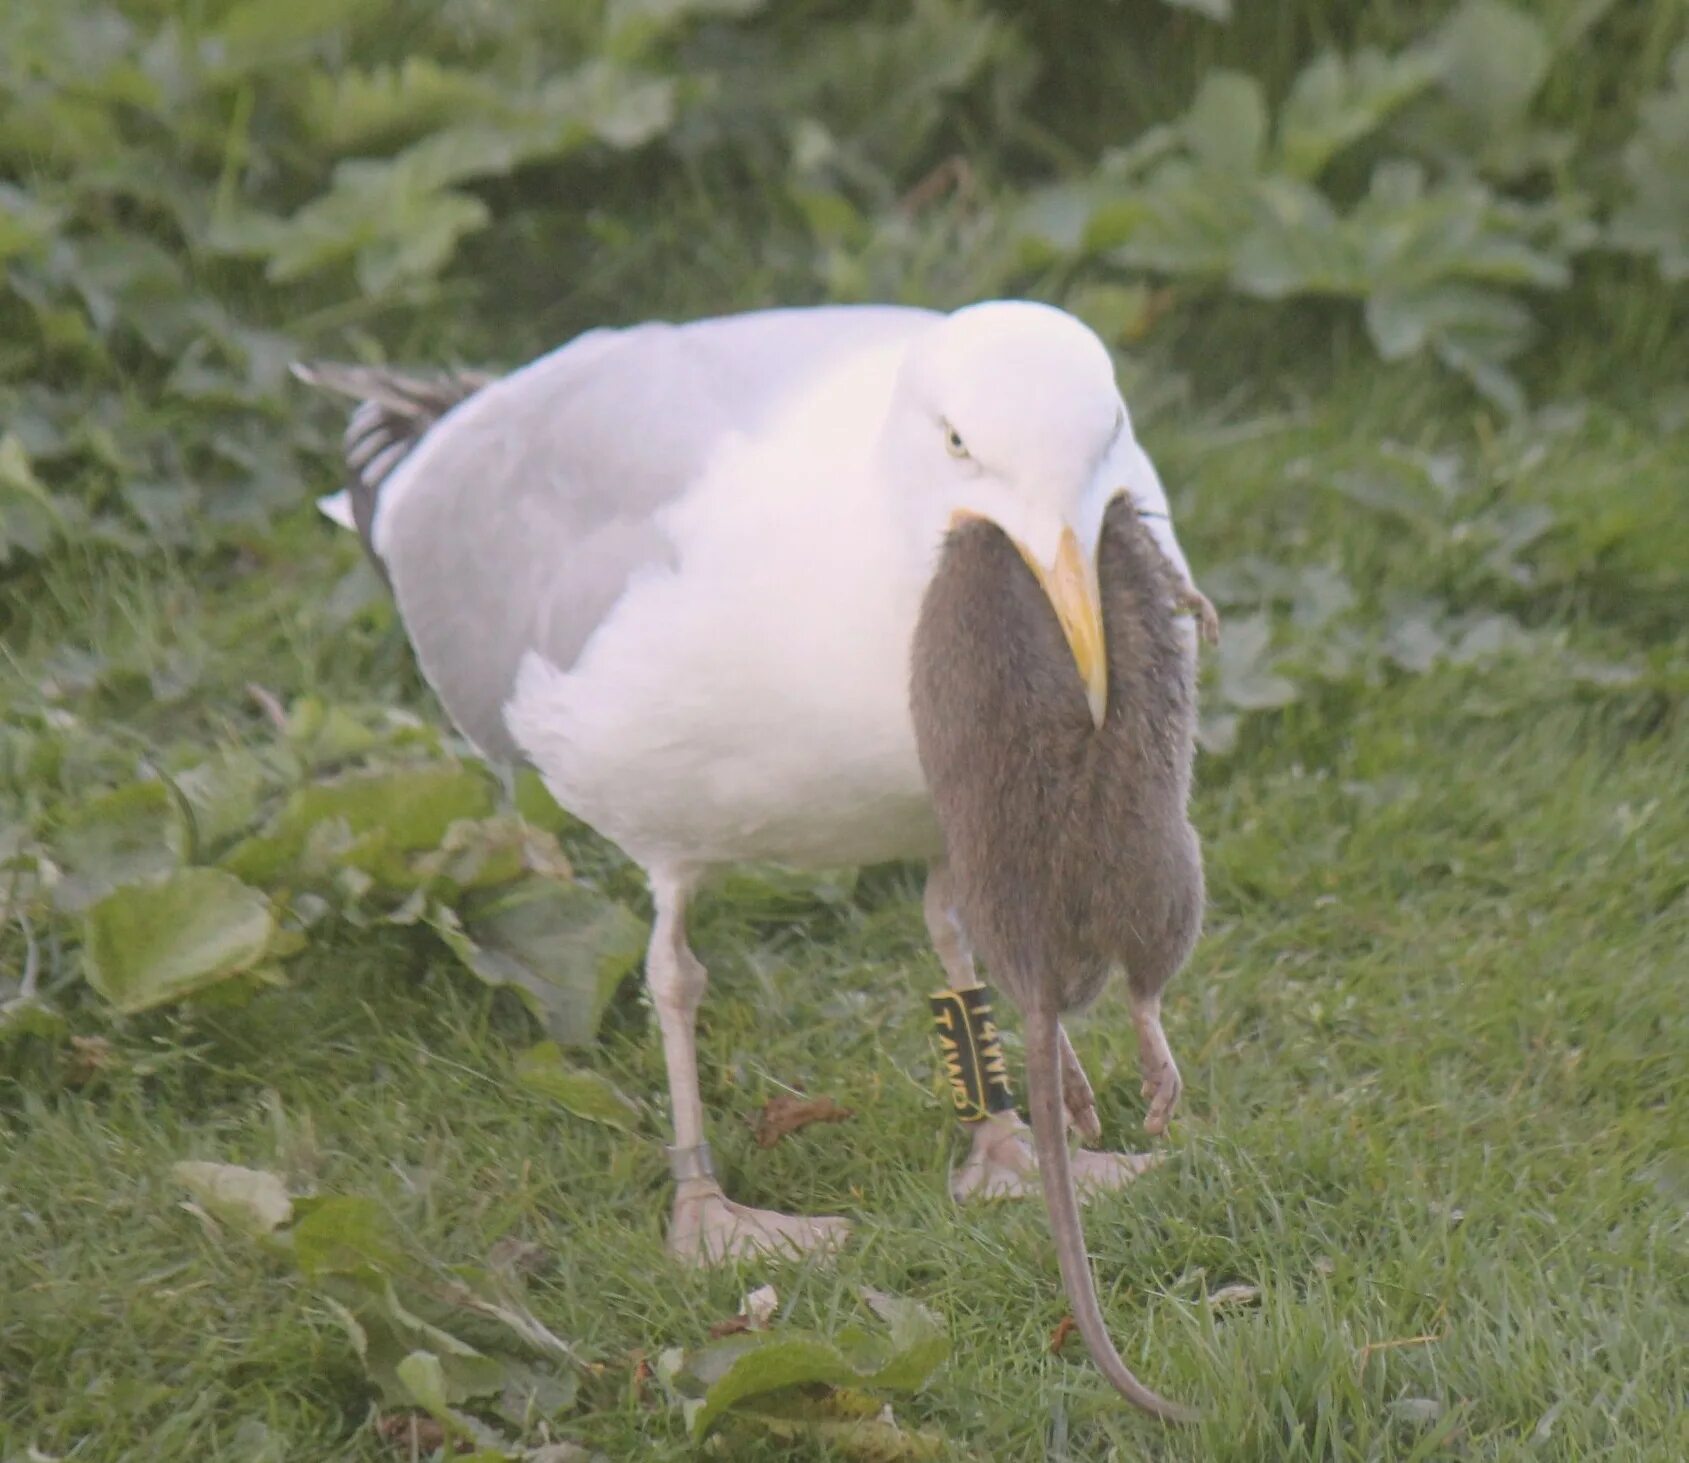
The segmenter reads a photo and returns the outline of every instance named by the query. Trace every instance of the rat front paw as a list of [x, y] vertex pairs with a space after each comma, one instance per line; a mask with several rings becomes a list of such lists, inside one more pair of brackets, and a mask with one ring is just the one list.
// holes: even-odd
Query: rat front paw
[[1211, 647], [1218, 644], [1220, 632], [1220, 616], [1209, 598], [1193, 585], [1188, 585], [1181, 597], [1180, 607], [1189, 611], [1195, 615], [1202, 640]]

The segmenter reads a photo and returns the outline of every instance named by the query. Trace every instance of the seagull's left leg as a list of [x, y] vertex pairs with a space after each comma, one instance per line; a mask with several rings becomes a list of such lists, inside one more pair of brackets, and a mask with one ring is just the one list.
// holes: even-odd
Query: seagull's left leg
[[792, 1216], [746, 1207], [727, 1199], [716, 1177], [705, 1132], [696, 1053], [696, 1016], [708, 975], [686, 943], [684, 916], [690, 881], [656, 870], [649, 871], [656, 913], [647, 959], [647, 980], [660, 1027], [669, 1082], [675, 1142], [668, 1151], [676, 1192], [668, 1239], [669, 1251], [685, 1262], [704, 1266], [759, 1253], [787, 1257], [836, 1248], [848, 1235], [849, 1223], [841, 1218]]
[[[1028, 1127], [1013, 1109], [966, 1122], [972, 1136], [969, 1156], [951, 1176], [951, 1192], [957, 1200], [1023, 1196], [1042, 1192]], [[981, 985], [954, 903], [943, 861], [930, 863], [923, 898], [923, 910], [930, 938], [953, 992], [977, 990]], [[1155, 1155], [1098, 1153], [1081, 1149], [1071, 1157], [1076, 1184], [1093, 1190], [1123, 1186], [1157, 1161]], [[1087, 1139], [1099, 1138], [1102, 1132], [1091, 1087], [1066, 1034], [1060, 1030], [1062, 1076], [1070, 1123]]]

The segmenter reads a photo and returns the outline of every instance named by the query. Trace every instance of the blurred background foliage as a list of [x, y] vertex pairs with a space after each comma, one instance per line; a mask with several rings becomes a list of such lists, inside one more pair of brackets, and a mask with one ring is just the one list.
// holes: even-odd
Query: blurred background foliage
[[1681, 5], [1630, 0], [1233, 6], [1220, 0], [850, 3], [741, 0], [113, 1], [14, 0], [0, 15], [0, 422], [0, 559], [39, 554], [70, 529], [142, 554], [161, 544], [197, 547], [299, 502], [300, 407], [284, 368], [299, 353], [513, 364], [593, 323], [822, 299], [892, 299], [942, 305], [1011, 292], [1066, 300], [1122, 345], [1195, 330], [1224, 301], [1296, 302], [1329, 332], [1352, 317], [1387, 361], [1431, 354], [1507, 413], [1523, 410], [1544, 316], [1598, 313], [1601, 280], [1619, 270], [1657, 274], [1662, 288], [1626, 322], [1639, 349], [1665, 342], [1683, 312], [1664, 286], [1689, 275], [1689, 58]]
[[[1232, 619], [1206, 691], [1205, 748], [1230, 753], [1249, 719], [1405, 674], [1550, 654], [1565, 684], [1657, 692], [1676, 672], [1555, 637], [1567, 594], [1621, 595], [1649, 634], [1668, 633], [1685, 542], [1670, 479], [1651, 478], [1599, 516], [1522, 487], [1553, 441], [1586, 451], [1589, 397], [1617, 404], [1619, 424], [1689, 414], [1659, 383], [1689, 378], [1689, 26], [1671, 0], [1233, 5], [1227, 3], [758, 0], [234, 0], [17, 0], [0, 11], [0, 623], [14, 644], [0, 770], [13, 810], [0, 843], [15, 908], [78, 918], [89, 979], [121, 1008], [137, 1009], [258, 971], [301, 948], [328, 895], [354, 922], [372, 889], [387, 921], [430, 926], [482, 977], [518, 988], [561, 1040], [589, 1034], [639, 941], [625, 918], [554, 893], [511, 913], [488, 890], [565, 867], [455, 763], [419, 690], [376, 577], [313, 519], [309, 498], [334, 480], [338, 415], [289, 380], [288, 363], [313, 356], [508, 367], [596, 324], [828, 300], [891, 300], [945, 306], [1002, 294], [1049, 298], [1079, 311], [1115, 348], [1140, 424], [1194, 422], [1173, 467], [1287, 419], [1347, 379], [1419, 383], [1427, 422], [1478, 422], [1485, 460], [1440, 428], [1288, 462], [1288, 492], [1363, 515], [1321, 519], [1325, 549], [1293, 565], [1307, 528], [1262, 520], [1258, 535], [1197, 518], [1204, 582]], [[220, 897], [225, 913], [191, 952], [158, 945], [142, 990], [92, 952], [142, 947], [124, 889], [181, 875], [187, 903]], [[1390, 550], [1404, 532], [1428, 547], [1410, 573]], [[568, 993], [545, 984], [565, 948], [576, 956]], [[245, 675], [282, 686], [236, 712]], [[319, 797], [311, 787], [351, 770], [362, 780]], [[563, 827], [529, 786], [544, 838]]]

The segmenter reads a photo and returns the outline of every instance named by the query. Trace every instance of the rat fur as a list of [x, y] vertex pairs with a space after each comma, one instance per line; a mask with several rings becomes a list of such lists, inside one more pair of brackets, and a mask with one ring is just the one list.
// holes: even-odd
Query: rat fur
[[941, 829], [959, 914], [975, 949], [1025, 1018], [1027, 1075], [1033, 1135], [1065, 1289], [1080, 1331], [1100, 1369], [1131, 1402], [1165, 1421], [1189, 1421], [1197, 1414], [1156, 1394], [1130, 1373], [1107, 1333], [1087, 1255], [1064, 1132], [1058, 1019], [1093, 1002], [1113, 972], [1123, 967], [1135, 1005], [1150, 1008], [1186, 958], [1199, 932], [1205, 893], [1200, 846], [1186, 814], [1195, 744], [1195, 657], [1176, 615], [1182, 585], [1126, 497], [1111, 504], [1100, 536], [1098, 566], [1110, 689], [1103, 721], [1097, 726], [1055, 612], [1019, 553], [999, 528], [978, 519], [952, 530], [925, 598], [913, 645], [911, 702], [920, 754]]

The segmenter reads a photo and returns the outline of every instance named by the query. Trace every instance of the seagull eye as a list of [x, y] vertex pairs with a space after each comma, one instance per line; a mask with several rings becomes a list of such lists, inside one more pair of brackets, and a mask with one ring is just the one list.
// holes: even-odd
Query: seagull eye
[[969, 456], [968, 450], [959, 433], [949, 424], [945, 422], [946, 445], [949, 453], [953, 458], [964, 459]]

